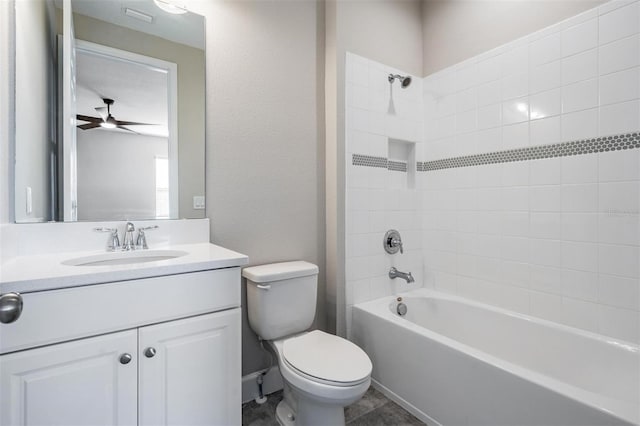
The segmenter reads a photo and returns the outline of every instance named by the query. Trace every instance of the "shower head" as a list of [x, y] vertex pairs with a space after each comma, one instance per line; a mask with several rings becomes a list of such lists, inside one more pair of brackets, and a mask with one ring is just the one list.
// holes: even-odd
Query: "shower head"
[[412, 79], [411, 76], [403, 76], [395, 74], [389, 74], [388, 78], [389, 84], [393, 84], [394, 80], [397, 79], [399, 80], [403, 89], [408, 87], [411, 83]]

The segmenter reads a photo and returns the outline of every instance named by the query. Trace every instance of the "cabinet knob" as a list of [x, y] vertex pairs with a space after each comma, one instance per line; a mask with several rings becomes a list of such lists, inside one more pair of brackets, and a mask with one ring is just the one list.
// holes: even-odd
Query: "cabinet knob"
[[156, 349], [152, 347], [149, 347], [145, 349], [144, 354], [147, 358], [151, 358], [155, 356], [156, 354]]
[[12, 292], [0, 295], [0, 323], [7, 324], [15, 322], [20, 316], [23, 308], [23, 299], [19, 293]]
[[129, 353], [125, 353], [120, 356], [119, 360], [121, 364], [125, 365], [131, 362], [132, 358], [132, 357]]

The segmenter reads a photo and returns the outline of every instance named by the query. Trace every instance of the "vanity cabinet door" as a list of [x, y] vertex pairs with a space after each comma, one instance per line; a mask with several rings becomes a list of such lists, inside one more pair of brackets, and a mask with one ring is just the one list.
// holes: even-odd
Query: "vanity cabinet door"
[[139, 425], [144, 426], [171, 425], [241, 425], [241, 367], [240, 308], [139, 328]]
[[108, 425], [135, 425], [137, 421], [137, 332], [132, 330], [43, 347], [0, 356], [0, 426], [29, 425], [63, 425], [67, 426]]

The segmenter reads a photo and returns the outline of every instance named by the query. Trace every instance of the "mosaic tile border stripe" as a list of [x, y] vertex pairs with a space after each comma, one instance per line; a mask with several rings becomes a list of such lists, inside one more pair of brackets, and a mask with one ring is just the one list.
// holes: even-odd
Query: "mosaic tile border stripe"
[[358, 166], [362, 166], [384, 168], [388, 168], [388, 162], [387, 158], [357, 154], [353, 154], [352, 159], [352, 164]]
[[390, 160], [384, 157], [371, 156], [358, 154], [353, 154], [352, 159], [352, 164], [356, 166], [364, 166], [369, 167], [384, 168], [392, 171], [407, 172], [408, 170], [407, 163], [405, 162]]
[[[595, 138], [531, 147], [449, 158], [432, 161], [416, 162], [416, 171], [421, 172], [502, 163], [542, 159], [612, 151], [616, 151], [640, 148], [640, 132], [629, 133]], [[394, 171], [407, 172], [407, 163], [390, 160], [384, 157], [380, 157], [357, 154], [352, 155], [352, 165], [385, 168]]]
[[417, 171], [432, 171], [444, 169], [466, 167], [490, 164], [513, 162], [596, 153], [640, 148], [640, 132], [580, 140], [511, 150], [499, 151], [474, 155], [456, 157], [432, 161], [417, 163]]

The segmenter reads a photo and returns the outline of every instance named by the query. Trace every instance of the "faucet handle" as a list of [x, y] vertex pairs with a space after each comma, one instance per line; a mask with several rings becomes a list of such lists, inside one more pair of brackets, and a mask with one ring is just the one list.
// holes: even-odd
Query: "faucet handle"
[[383, 246], [386, 252], [390, 254], [396, 254], [399, 250], [402, 255], [403, 251], [403, 246], [400, 234], [397, 230], [391, 229], [385, 233], [383, 240]]
[[109, 232], [110, 236], [108, 241], [107, 248], [108, 251], [114, 251], [120, 247], [120, 243], [117, 228], [100, 227], [96, 227], [93, 231], [100, 232]]
[[145, 231], [157, 229], [160, 227], [157, 225], [152, 225], [154, 226], [150, 226], [139, 228], [138, 227], [138, 232], [136, 240], [136, 246], [140, 247], [140, 246], [144, 249], [148, 249], [148, 245], [147, 244]]
[[390, 244], [394, 247], [399, 247], [400, 253], [403, 254], [403, 244], [400, 238], [396, 239], [392, 239]]
[[95, 227], [97, 228], [93, 228], [94, 231], [99, 232], [117, 232], [117, 228], [99, 227]]

